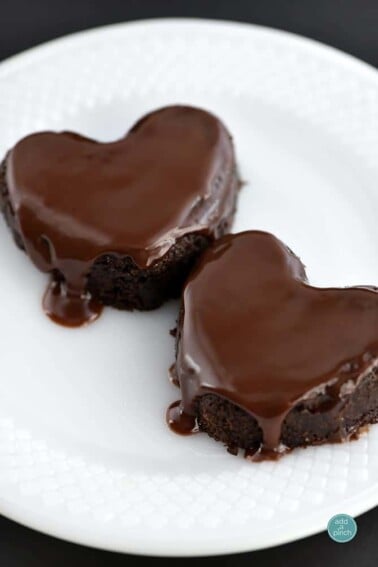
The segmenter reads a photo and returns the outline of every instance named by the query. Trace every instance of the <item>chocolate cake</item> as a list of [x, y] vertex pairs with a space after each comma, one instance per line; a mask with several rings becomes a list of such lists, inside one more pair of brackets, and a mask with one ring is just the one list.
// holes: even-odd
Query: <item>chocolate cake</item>
[[54, 320], [74, 327], [97, 317], [103, 304], [123, 309], [153, 309], [169, 298], [179, 295], [182, 285], [199, 253], [213, 240], [228, 232], [233, 218], [239, 185], [232, 140], [224, 125], [214, 116], [202, 110], [183, 106], [172, 106], [154, 112], [141, 119], [122, 140], [111, 143], [101, 143], [70, 132], [43, 132], [25, 137], [8, 153], [2, 164], [0, 173], [1, 207], [16, 241], [40, 270], [51, 273], [51, 282], [44, 299], [45, 310]]
[[181, 312], [176, 335], [176, 360], [173, 371], [181, 389], [182, 401], [171, 405], [167, 413], [168, 422], [174, 431], [185, 434], [199, 430], [224, 443], [233, 454], [242, 448], [251, 459], [275, 458], [296, 447], [346, 440], [357, 435], [364, 426], [378, 421], [378, 294], [376, 288], [316, 288], [308, 285], [303, 264], [285, 245], [271, 234], [256, 231], [224, 236], [205, 251], [184, 287]]

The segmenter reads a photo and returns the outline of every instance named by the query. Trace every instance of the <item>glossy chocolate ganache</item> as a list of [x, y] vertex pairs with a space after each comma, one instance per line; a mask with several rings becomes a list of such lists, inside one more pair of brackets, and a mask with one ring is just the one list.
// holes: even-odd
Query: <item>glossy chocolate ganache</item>
[[[371, 288], [319, 289], [308, 285], [302, 263], [285, 245], [271, 234], [256, 231], [222, 237], [206, 251], [184, 288], [181, 314], [177, 332], [177, 358], [173, 370], [177, 377], [182, 392], [182, 401], [172, 405], [167, 414], [169, 424], [174, 431], [185, 434], [197, 430], [198, 400], [210, 393], [234, 404], [255, 418], [262, 432], [261, 446], [256, 450], [255, 458], [272, 458], [286, 451], [281, 438], [283, 424], [290, 411], [302, 401], [315, 402], [311, 411], [322, 412], [343, 404], [343, 397], [355, 389], [361, 381], [378, 363], [378, 293]], [[222, 426], [228, 427], [227, 416]]]
[[220, 121], [206, 111], [182, 106], [173, 106], [151, 113], [139, 121], [123, 139], [112, 143], [101, 143], [70, 132], [44, 132], [25, 137], [8, 154], [5, 164], [5, 184], [14, 217], [11, 223], [31, 259], [40, 270], [51, 273], [52, 279], [44, 299], [45, 310], [54, 320], [74, 327], [97, 317], [101, 307], [86, 290], [88, 274], [94, 261], [104, 254], [127, 256], [140, 268], [149, 268], [159, 261], [183, 235], [201, 232], [212, 238], [217, 236], [220, 219], [233, 211], [234, 201], [230, 196], [237, 188], [233, 147], [230, 135]]

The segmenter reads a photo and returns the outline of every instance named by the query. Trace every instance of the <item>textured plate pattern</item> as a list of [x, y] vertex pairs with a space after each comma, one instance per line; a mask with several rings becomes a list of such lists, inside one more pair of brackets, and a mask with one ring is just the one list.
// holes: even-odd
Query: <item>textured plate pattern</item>
[[[172, 436], [163, 423], [164, 409], [178, 394], [166, 383], [165, 372], [174, 353], [170, 338], [160, 338], [173, 324], [176, 312], [175, 304], [148, 316], [107, 313], [105, 319], [78, 333], [60, 330], [45, 321], [36, 304], [44, 280], [13, 247], [3, 229], [2, 253], [13, 266], [0, 282], [3, 319], [1, 332], [6, 366], [0, 377], [0, 511], [39, 529], [77, 541], [111, 549], [154, 554], [189, 555], [241, 551], [276, 544], [321, 530], [335, 512], [357, 514], [378, 503], [378, 427], [374, 427], [356, 443], [299, 450], [276, 463], [252, 464], [230, 456], [207, 438], [183, 440]], [[271, 120], [270, 129], [279, 128], [284, 153], [285, 125], [293, 125], [298, 147], [313, 137], [315, 170], [318, 163], [338, 162], [341, 166], [323, 166], [336, 177], [335, 194], [326, 206], [337, 206], [338, 192], [343, 192], [344, 175], [357, 179], [356, 194], [345, 187], [345, 225], [328, 220], [325, 239], [330, 239], [331, 262], [351, 260], [340, 243], [331, 244], [340, 229], [371, 246], [356, 269], [345, 268], [344, 283], [378, 283], [376, 220], [378, 168], [378, 78], [372, 69], [337, 52], [286, 34], [243, 25], [172, 21], [117, 26], [58, 41], [11, 60], [0, 67], [0, 152], [4, 153], [20, 136], [41, 129], [75, 129], [106, 140], [121, 135], [144, 110], [172, 102], [186, 102], [214, 109], [231, 126], [240, 153], [242, 174], [256, 186], [256, 195], [242, 197], [238, 229], [256, 226], [275, 230], [309, 261], [313, 258], [315, 279], [326, 284], [331, 277], [311, 246], [314, 235], [303, 236], [307, 224], [300, 221], [301, 205], [284, 219], [269, 215], [275, 201], [266, 204], [263, 197], [269, 189], [276, 190], [276, 178], [268, 171], [269, 149], [261, 175], [247, 142], [260, 113], [247, 120], [249, 108], [257, 108]], [[287, 185], [307, 183], [298, 165], [277, 173]], [[113, 367], [105, 366], [91, 352], [102, 349], [119, 350]], [[154, 387], [145, 412], [132, 408], [148, 396], [150, 378], [145, 374], [154, 373]], [[148, 355], [143, 336], [156, 345], [150, 366], [143, 360]], [[18, 293], [21, 305], [19, 314], [3, 299]], [[41, 342], [52, 354], [48, 365], [44, 365], [46, 353], [38, 350]], [[25, 301], [21, 298], [26, 280], [32, 283]], [[364, 215], [361, 227], [353, 224], [353, 214]], [[131, 360], [126, 376], [118, 368], [126, 360]], [[61, 365], [55, 362], [69, 351], [72, 358]], [[11, 322], [22, 313], [27, 322], [23, 325]], [[114, 389], [114, 396], [100, 398], [102, 390]], [[75, 341], [80, 344], [80, 364], [75, 357]], [[251, 145], [264, 146], [257, 136]], [[234, 114], [239, 108], [246, 112], [240, 118]], [[81, 417], [80, 406], [91, 409]], [[89, 391], [99, 391], [98, 397], [90, 397]], [[125, 379], [132, 384], [123, 392]], [[100, 382], [106, 372], [107, 384]], [[312, 214], [323, 215], [322, 208]]]

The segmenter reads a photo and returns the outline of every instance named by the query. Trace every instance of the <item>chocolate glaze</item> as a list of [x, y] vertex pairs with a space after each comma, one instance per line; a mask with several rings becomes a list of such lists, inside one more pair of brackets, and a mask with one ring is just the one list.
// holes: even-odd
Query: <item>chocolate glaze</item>
[[216, 237], [216, 225], [232, 201], [228, 198], [230, 183], [234, 183], [234, 154], [230, 136], [220, 121], [206, 111], [177, 105], [154, 112], [141, 119], [122, 140], [105, 144], [68, 132], [59, 133], [45, 132], [29, 136], [20, 141], [8, 155], [6, 166], [6, 181], [15, 216], [16, 226], [28, 254], [39, 270], [52, 273], [52, 282], [44, 301], [46, 311], [55, 320], [64, 324], [75, 325], [91, 320], [100, 312], [86, 292], [87, 277], [94, 259], [108, 253], [131, 257], [140, 268], [145, 268], [162, 258], [181, 235], [202, 231]]
[[252, 231], [222, 237], [206, 251], [189, 279], [183, 292], [182, 311], [178, 328], [177, 356], [175, 369], [182, 393], [180, 408], [175, 407], [168, 411], [168, 420], [172, 429], [180, 433], [186, 433], [194, 427], [191, 421], [196, 415], [196, 401], [199, 396], [210, 393], [226, 398], [254, 416], [263, 432], [263, 443], [256, 458], [271, 458], [285, 450], [280, 441], [282, 425], [289, 411], [300, 401], [315, 399], [314, 411], [321, 411], [343, 402], [343, 396], [353, 390], [367, 372], [378, 363], [378, 293], [369, 288], [314, 288], [307, 283], [304, 268], [299, 259], [281, 242], [269, 233]]

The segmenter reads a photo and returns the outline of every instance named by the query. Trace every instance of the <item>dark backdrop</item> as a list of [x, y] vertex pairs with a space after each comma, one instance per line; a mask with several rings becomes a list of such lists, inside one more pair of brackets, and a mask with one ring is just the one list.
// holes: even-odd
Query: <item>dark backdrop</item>
[[159, 17], [194, 17], [228, 19], [248, 22], [280, 28], [311, 37], [339, 48], [378, 66], [378, 0], [372, 0], [64, 0], [0, 0], [0, 59], [36, 44], [61, 35], [94, 26], [135, 19]]
[[[97, 0], [0, 0], [0, 60], [22, 50], [61, 35], [94, 26], [135, 19], [159, 17], [198, 17], [228, 19], [250, 22], [288, 30], [319, 40], [348, 52], [378, 67], [378, 0]], [[334, 567], [375, 567], [378, 563], [378, 508], [358, 518], [358, 536], [350, 543], [342, 545], [333, 542], [324, 534], [273, 549], [235, 556], [203, 559], [205, 565], [217, 567], [230, 565], [236, 562], [242, 567], [248, 565], [255, 567], [320, 567], [325, 564]], [[129, 564], [142, 565], [142, 561], [136, 557], [99, 551], [56, 540], [20, 526], [0, 516], [0, 567], [76, 567], [119, 566]], [[153, 567], [178, 564], [182, 567], [193, 565], [196, 560], [148, 559], [143, 558], [143, 562]]]

